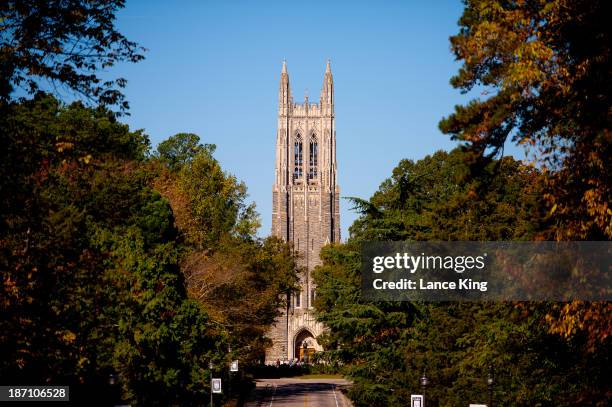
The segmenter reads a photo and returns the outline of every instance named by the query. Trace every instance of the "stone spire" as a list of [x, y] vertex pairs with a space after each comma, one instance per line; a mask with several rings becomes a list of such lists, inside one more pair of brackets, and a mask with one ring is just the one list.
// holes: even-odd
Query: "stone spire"
[[292, 99], [289, 81], [289, 77], [285, 59], [282, 66], [280, 82], [279, 91], [279, 113], [282, 115], [286, 115], [290, 108], [292, 103]]
[[330, 61], [328, 58], [326, 66], [320, 100], [321, 106], [325, 114], [329, 115], [333, 114], [334, 96], [333, 82], [333, 78], [330, 65]]

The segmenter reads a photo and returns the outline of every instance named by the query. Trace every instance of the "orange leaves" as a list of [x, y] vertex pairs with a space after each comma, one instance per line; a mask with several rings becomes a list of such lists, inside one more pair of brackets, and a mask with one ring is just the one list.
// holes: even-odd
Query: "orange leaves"
[[528, 89], [537, 85], [541, 82], [547, 79], [553, 72], [554, 68], [551, 64], [554, 53], [552, 49], [539, 40], [531, 40], [533, 41], [521, 42], [514, 51], [515, 58], [513, 63], [509, 64], [505, 81], [502, 87], [517, 87], [523, 89]]
[[76, 334], [73, 332], [69, 330], [63, 330], [65, 331], [60, 331], [56, 332], [56, 334], [60, 340], [62, 342], [66, 344], [73, 344], [76, 339]]
[[20, 295], [19, 287], [17, 285], [14, 279], [9, 275], [4, 278], [3, 285], [3, 290], [5, 294], [3, 297], [3, 306], [9, 306], [11, 301], [8, 299], [12, 297], [14, 299], [18, 298]]
[[71, 150], [74, 148], [74, 143], [70, 142], [60, 141], [62, 142], [57, 142], [55, 143], [55, 147], [57, 152], [62, 152], [66, 151]]
[[[602, 185], [596, 185], [596, 187], [586, 190], [583, 196], [583, 200], [588, 214], [594, 222], [608, 237], [612, 237], [612, 210], [609, 206], [610, 202], [606, 199], [606, 195], [609, 195], [609, 191], [606, 191], [606, 186]], [[594, 179], [589, 182], [597, 184]]]
[[557, 314], [546, 314], [546, 320], [550, 327], [550, 332], [560, 335], [567, 339], [581, 332], [586, 334], [588, 343], [588, 351], [595, 352], [597, 345], [603, 343], [606, 339], [612, 335], [612, 303], [608, 302], [590, 302], [574, 301], [557, 307]]
[[[71, 142], [64, 141], [60, 141], [55, 143], [55, 148], [58, 153], [63, 153], [75, 150], [75, 143]], [[87, 154], [82, 156], [78, 157], [78, 162], [86, 164], [90, 164], [94, 157], [90, 154]], [[61, 161], [65, 166], [69, 161], [65, 159]]]
[[401, 330], [400, 328], [396, 327], [387, 327], [377, 331], [376, 335], [374, 335], [376, 341], [380, 341], [384, 342], [385, 340], [392, 339], [396, 337], [400, 334]]
[[21, 369], [23, 369], [25, 367], [26, 363], [24, 359], [25, 358], [17, 358], [16, 361], [15, 360], [17, 366]]
[[85, 164], [90, 164], [91, 160], [92, 160], [92, 156], [91, 154], [87, 154], [87, 155], [80, 157], [79, 156], [79, 161]]
[[440, 122], [440, 129], [455, 139], [465, 141], [467, 147], [480, 154], [490, 149], [498, 149], [511, 137], [513, 142], [526, 148], [526, 152], [548, 179], [544, 189], [551, 230], [544, 232], [558, 240], [612, 239], [612, 184], [609, 179], [610, 145], [612, 141], [609, 129], [610, 104], [608, 88], [609, 55], [610, 51], [606, 1], [580, 2], [567, 0], [510, 2], [474, 0], [467, 3], [465, 12], [460, 21], [461, 31], [451, 38], [454, 53], [464, 64], [452, 81], [453, 86], [467, 91], [476, 85], [483, 85], [495, 95], [456, 108], [454, 114]]

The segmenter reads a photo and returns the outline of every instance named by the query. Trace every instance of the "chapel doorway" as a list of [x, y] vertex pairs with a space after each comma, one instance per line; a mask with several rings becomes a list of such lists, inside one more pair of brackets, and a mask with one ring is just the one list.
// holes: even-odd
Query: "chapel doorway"
[[315, 346], [316, 341], [310, 331], [304, 329], [298, 333], [295, 339], [294, 345], [295, 347], [294, 354], [298, 360], [298, 361], [306, 363], [312, 363], [312, 357], [316, 351]]

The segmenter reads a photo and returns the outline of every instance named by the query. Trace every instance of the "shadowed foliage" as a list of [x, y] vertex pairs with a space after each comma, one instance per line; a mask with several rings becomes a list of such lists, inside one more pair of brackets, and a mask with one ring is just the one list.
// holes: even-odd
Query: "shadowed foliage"
[[106, 80], [99, 76], [99, 71], [107, 69], [122, 61], [137, 62], [143, 59], [143, 48], [126, 38], [115, 28], [114, 23], [117, 11], [124, 7], [125, 2], [121, 0], [84, 1], [80, 0], [61, 1], [46, 0], [12, 0], [0, 2], [0, 101], [4, 103], [24, 92], [31, 95], [42, 89], [59, 93], [63, 90], [72, 92], [94, 105], [118, 106], [122, 111], [127, 111], [128, 104], [120, 90], [128, 82], [123, 78]]
[[607, 380], [609, 376], [609, 342], [602, 343], [593, 352], [585, 335], [574, 335], [566, 339], [549, 332], [547, 320], [557, 305], [548, 303], [429, 303], [369, 302], [361, 299], [361, 243], [370, 240], [434, 241], [439, 240], [531, 240], [548, 224], [549, 218], [541, 203], [542, 173], [509, 157], [492, 161], [476, 176], [470, 176], [466, 158], [470, 154], [457, 149], [448, 153], [438, 152], [419, 161], [402, 160], [369, 200], [356, 202], [361, 214], [350, 228], [351, 237], [346, 244], [328, 246], [321, 252], [322, 265], [315, 270], [317, 316], [331, 329], [321, 340], [327, 350], [320, 358], [338, 366], [356, 382], [348, 393], [357, 406], [410, 405], [410, 394], [422, 394], [418, 378], [425, 372], [431, 382], [427, 390], [427, 405], [459, 405], [488, 402], [486, 379], [490, 365], [495, 373], [494, 405], [531, 405], [554, 406], [605, 405], [609, 400]]

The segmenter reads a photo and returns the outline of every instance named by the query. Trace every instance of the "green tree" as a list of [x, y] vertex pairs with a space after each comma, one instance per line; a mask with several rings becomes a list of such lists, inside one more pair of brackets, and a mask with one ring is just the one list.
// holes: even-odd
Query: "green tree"
[[157, 150], [157, 157], [172, 170], [176, 170], [189, 163], [200, 153], [206, 153], [211, 157], [217, 147], [213, 144], [209, 144], [201, 145], [199, 136], [192, 133], [179, 133], [158, 144]]
[[223, 327], [229, 339], [234, 356], [239, 357], [243, 366], [247, 368], [261, 363], [266, 348], [272, 344], [265, 337], [271, 325], [279, 314], [279, 309], [284, 309], [286, 294], [293, 290], [297, 283], [295, 258], [291, 247], [279, 239], [270, 236], [270, 238], [228, 243], [214, 252], [194, 251], [186, 254], [182, 267], [191, 297], [197, 300], [216, 323]]
[[[321, 253], [322, 265], [315, 269], [314, 280], [317, 285], [317, 294], [314, 303], [318, 319], [329, 327], [329, 332], [318, 337], [326, 350], [320, 358], [333, 365], [342, 366], [344, 371], [354, 382], [349, 391], [349, 395], [356, 406], [385, 406], [398, 405], [400, 398], [396, 397], [396, 391], [401, 387], [399, 373], [403, 372], [403, 361], [398, 347], [405, 332], [411, 325], [418, 314], [418, 308], [409, 303], [372, 303], [361, 300], [361, 284], [359, 242], [353, 240], [344, 245], [326, 246]], [[409, 403], [409, 397], [403, 400], [404, 404]]]
[[383, 182], [369, 201], [353, 199], [356, 207], [362, 214], [350, 228], [351, 238], [358, 240], [491, 240], [524, 239], [532, 236], [541, 223], [546, 221], [539, 211], [538, 190], [538, 174], [532, 169], [509, 157], [490, 163], [477, 178], [470, 178], [465, 153], [459, 148], [448, 153], [439, 151], [418, 161], [402, 160], [394, 170], [392, 176]]
[[[612, 183], [610, 178], [612, 157], [612, 134], [610, 130], [611, 86], [609, 78], [611, 46], [609, 25], [610, 3], [604, 0], [506, 1], [471, 0], [465, 2], [459, 33], [451, 38], [452, 50], [462, 65], [450, 84], [464, 92], [481, 89], [491, 96], [476, 99], [463, 106], [456, 106], [454, 113], [440, 122], [440, 129], [465, 145], [472, 153], [470, 160], [473, 164], [481, 163], [502, 151], [505, 143], [510, 142], [527, 147], [546, 176], [542, 192], [553, 220], [541, 234], [544, 239], [565, 240], [609, 240], [612, 236]], [[549, 315], [551, 330], [569, 339], [575, 335], [588, 334], [592, 349], [612, 338], [611, 303], [575, 303], [563, 305]]]
[[260, 221], [253, 204], [247, 203], [247, 190], [245, 184], [223, 171], [221, 164], [213, 157], [214, 146], [200, 143], [198, 135], [182, 133], [171, 137], [159, 145], [158, 153], [151, 164], [157, 176], [153, 184], [169, 201], [173, 209], [180, 237], [184, 244], [181, 260], [182, 271], [185, 276], [190, 296], [198, 301], [230, 338], [234, 356], [240, 356], [244, 366], [259, 363], [268, 344], [265, 334], [283, 306], [287, 293], [294, 289], [296, 282], [296, 260], [290, 246], [275, 238], [258, 239], [255, 234]]
[[206, 367], [214, 352], [219, 362], [226, 342], [222, 331], [213, 327], [209, 317], [195, 301], [188, 299], [184, 279], [179, 267], [181, 250], [171, 208], [167, 201], [150, 187], [150, 175], [146, 171], [147, 138], [140, 131], [132, 132], [108, 110], [86, 108], [78, 102], [65, 107], [52, 97], [38, 95], [32, 100], [10, 105], [9, 114], [0, 117], [0, 134], [3, 143], [0, 185], [2, 204], [0, 215], [0, 259], [2, 278], [0, 350], [2, 354], [0, 375], [13, 383], [73, 384], [72, 401], [90, 399], [91, 394], [109, 395], [107, 380], [111, 371], [118, 374], [123, 399], [137, 405], [169, 404], [182, 400], [205, 400], [208, 381]]
[[[107, 69], [122, 61], [137, 62], [143, 59], [143, 49], [116, 30], [114, 22], [117, 11], [124, 7], [124, 0], [95, 1], [11, 0], [0, 3], [0, 102], [5, 103], [13, 98], [19, 88], [32, 95], [41, 89], [65, 88], [96, 104], [107, 105], [117, 105], [123, 110], [127, 110], [128, 104], [120, 90], [127, 84], [125, 79], [104, 80], [96, 73], [102, 69]], [[48, 81], [46, 87], [40, 82]]]
[[465, 143], [476, 159], [498, 155], [507, 141], [533, 148], [534, 159], [544, 170], [548, 182], [543, 192], [555, 221], [549, 230], [552, 236], [559, 240], [608, 239], [612, 237], [612, 212], [609, 207], [612, 196], [612, 185], [610, 181], [611, 139], [609, 115], [611, 91], [608, 76], [610, 69], [610, 38], [608, 19], [610, 6], [608, 1], [541, 0], [516, 2], [473, 0], [467, 2], [459, 23], [461, 32], [451, 38], [452, 49], [457, 59], [463, 63], [457, 75], [452, 78], [451, 84], [463, 92], [484, 88], [490, 96], [473, 100], [465, 106], [457, 106], [454, 113], [440, 122], [440, 130]]
[[245, 202], [248, 196], [246, 185], [234, 176], [225, 172], [218, 161], [213, 157], [214, 145], [200, 144], [198, 135], [181, 133], [161, 142], [150, 172], [157, 174], [154, 184], [159, 191], [169, 199], [176, 217], [177, 224], [186, 244], [198, 250], [211, 250], [230, 243], [235, 238], [248, 240], [253, 238], [260, 223], [254, 204]]
[[196, 155], [190, 165], [182, 167], [178, 180], [181, 191], [187, 196], [193, 224], [191, 241], [204, 248], [214, 247], [227, 236], [239, 236], [245, 238], [253, 236], [259, 225], [259, 218], [254, 205], [246, 203], [247, 191], [246, 184], [237, 180], [235, 176], [225, 173], [219, 163], [207, 152]]
[[571, 343], [549, 333], [544, 319], [554, 305], [543, 303], [413, 303], [369, 302], [361, 299], [360, 243], [369, 240], [523, 240], [532, 238], [547, 224], [546, 214], [541, 213], [541, 174], [508, 157], [490, 162], [479, 177], [469, 177], [468, 154], [457, 148], [449, 153], [439, 152], [416, 162], [402, 160], [369, 201], [355, 200], [362, 213], [351, 227], [351, 237], [346, 244], [326, 247], [321, 254], [323, 264], [315, 270], [314, 278], [319, 291], [315, 302], [318, 318], [331, 329], [324, 339], [327, 351], [323, 357], [339, 364], [355, 383], [348, 393], [357, 406], [407, 405], [411, 394], [420, 393], [419, 378], [424, 371], [432, 382], [427, 391], [430, 405], [462, 405], [468, 402], [487, 402], [486, 376], [491, 365], [496, 377], [495, 395], [496, 405], [537, 405], [564, 406], [606, 403], [607, 352], [585, 354], [586, 338], [574, 337]]

